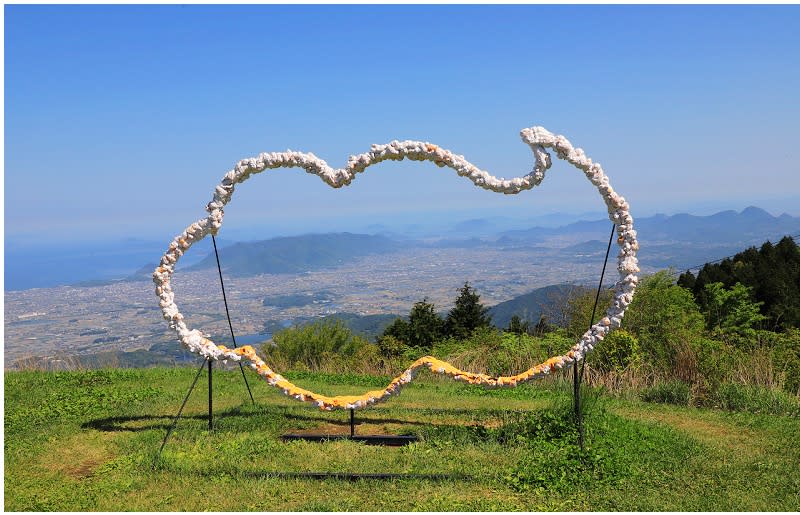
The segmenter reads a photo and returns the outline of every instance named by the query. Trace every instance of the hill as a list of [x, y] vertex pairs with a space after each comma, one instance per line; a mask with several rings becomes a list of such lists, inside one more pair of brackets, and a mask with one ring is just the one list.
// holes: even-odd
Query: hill
[[[569, 295], [577, 291], [583, 291], [585, 287], [563, 284], [543, 287], [490, 307], [488, 312], [492, 317], [492, 324], [499, 328], [506, 328], [514, 314], [535, 325], [543, 314], [552, 322], [555, 322], [566, 303]], [[343, 312], [322, 317], [322, 319], [337, 319], [342, 321], [350, 330], [372, 341], [383, 332], [386, 327], [397, 318], [407, 318], [407, 315], [386, 314], [372, 315], [363, 315]], [[295, 296], [287, 296], [287, 300], [293, 302], [311, 302], [312, 295], [299, 295]], [[274, 322], [265, 324], [265, 330], [274, 333], [285, 327], [286, 325]], [[293, 323], [301, 325], [319, 319], [309, 319], [295, 319]], [[444, 317], [446, 313], [439, 314]]]
[[552, 322], [556, 312], [564, 306], [569, 295], [576, 289], [583, 289], [582, 287], [562, 284], [560, 285], [553, 285], [537, 289], [509, 300], [490, 307], [488, 312], [492, 317], [492, 324], [499, 328], [507, 328], [511, 319], [515, 315], [535, 325], [543, 314]]
[[[366, 255], [388, 253], [399, 249], [401, 244], [383, 236], [346, 233], [329, 233], [275, 238], [261, 241], [236, 243], [219, 250], [221, 266], [226, 273], [235, 276], [248, 276], [262, 274], [276, 274], [297, 273], [337, 266], [348, 260]], [[217, 267], [215, 255], [211, 253], [201, 261], [188, 269], [195, 270]]]
[[[396, 319], [403, 316], [395, 314], [384, 314], [362, 315], [354, 313], [342, 312], [316, 318], [297, 318], [292, 321], [296, 325], [303, 325], [311, 322], [323, 320], [339, 320], [354, 333], [363, 337], [370, 341], [374, 341], [378, 336], [382, 334], [385, 328]], [[292, 326], [284, 323], [271, 321], [264, 324], [264, 331], [274, 334], [281, 330]]]
[[[556, 226], [557, 220], [566, 220], [563, 216], [536, 219], [541, 225], [520, 229], [528, 225], [524, 220], [501, 218], [473, 219], [438, 233], [439, 237], [422, 241], [407, 240], [416, 234], [410, 226], [405, 233], [386, 236], [347, 233], [311, 234], [240, 243], [217, 237], [224, 267], [234, 274], [247, 276], [263, 273], [296, 273], [338, 265], [346, 260], [374, 253], [387, 253], [411, 246], [427, 248], [461, 248], [479, 251], [483, 249], [507, 251], [528, 250], [547, 253], [550, 258], [573, 259], [601, 253], [610, 227], [608, 220], [597, 218]], [[785, 214], [774, 216], [756, 206], [739, 211], [724, 211], [708, 216], [685, 214], [636, 217], [636, 225], [641, 241], [640, 261], [644, 267], [654, 269], [672, 266], [681, 269], [732, 254], [749, 245], [759, 244], [766, 239], [776, 241], [786, 234], [800, 234], [800, 218]], [[12, 238], [6, 240], [5, 291], [52, 287], [59, 285], [95, 286], [124, 281], [149, 280], [154, 266], [150, 263], [164, 253], [165, 241], [126, 240], [90, 243], [25, 245]], [[178, 269], [212, 268], [216, 266], [210, 239], [204, 239], [182, 258]], [[372, 224], [373, 229], [381, 229], [380, 224]]]

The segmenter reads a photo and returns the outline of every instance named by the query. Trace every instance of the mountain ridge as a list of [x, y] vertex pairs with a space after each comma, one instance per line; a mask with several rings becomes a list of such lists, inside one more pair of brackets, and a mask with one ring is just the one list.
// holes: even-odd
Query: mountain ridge
[[[300, 273], [323, 267], [335, 266], [347, 260], [372, 254], [383, 254], [400, 249], [401, 243], [383, 236], [344, 232], [342, 233], [327, 233], [280, 237], [252, 242], [239, 242], [219, 250], [223, 271], [234, 276], [244, 276], [262, 274], [281, 274]], [[198, 263], [188, 268], [188, 270], [199, 270], [217, 267], [216, 258], [212, 253]]]
[[[227, 273], [243, 276], [265, 273], [296, 273], [336, 266], [344, 261], [372, 254], [385, 254], [410, 247], [518, 250], [543, 252], [556, 248], [566, 259], [578, 259], [583, 254], [600, 252], [598, 241], [607, 242], [610, 222], [606, 219], [577, 221], [557, 227], [535, 226], [525, 229], [503, 230], [503, 217], [466, 219], [458, 228], [466, 229], [473, 223], [477, 230], [461, 232], [446, 231], [440, 238], [421, 240], [398, 234], [320, 233], [278, 237], [254, 242], [236, 242], [217, 239], [222, 263]], [[800, 218], [784, 213], [775, 217], [760, 207], [748, 206], [739, 212], [728, 210], [708, 215], [681, 213], [666, 215], [662, 213], [634, 219], [641, 245], [640, 260], [648, 267], [683, 267], [723, 257], [740, 248], [800, 233]], [[153, 265], [140, 266], [161, 255], [164, 245], [156, 242], [134, 242], [128, 247], [121, 241], [110, 247], [76, 247], [69, 251], [61, 248], [26, 250], [11, 247], [5, 250], [5, 291], [53, 287], [58, 285], [93, 286], [125, 281], [149, 280]], [[198, 243], [181, 263], [178, 270], [198, 270], [216, 267], [216, 262], [209, 239]], [[101, 250], [105, 255], [102, 260], [96, 258]]]

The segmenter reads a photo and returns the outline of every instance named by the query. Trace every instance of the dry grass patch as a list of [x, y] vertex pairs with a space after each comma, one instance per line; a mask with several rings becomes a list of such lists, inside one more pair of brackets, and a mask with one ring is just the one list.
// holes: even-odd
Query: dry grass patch
[[[91, 431], [80, 434], [74, 434], [67, 437], [49, 442], [36, 461], [35, 466], [47, 471], [51, 474], [63, 475], [69, 478], [78, 480], [91, 477], [98, 468], [115, 458], [116, 447], [113, 442], [115, 434], [111, 433]], [[55, 455], [59, 459], [53, 459]]]
[[763, 436], [752, 430], [721, 421], [712, 421], [693, 413], [691, 409], [682, 410], [679, 414], [664, 407], [662, 411], [639, 411], [632, 407], [616, 407], [613, 411], [626, 418], [666, 424], [687, 434], [704, 444], [726, 451], [735, 451], [737, 456], [754, 457], [764, 453], [757, 444]]

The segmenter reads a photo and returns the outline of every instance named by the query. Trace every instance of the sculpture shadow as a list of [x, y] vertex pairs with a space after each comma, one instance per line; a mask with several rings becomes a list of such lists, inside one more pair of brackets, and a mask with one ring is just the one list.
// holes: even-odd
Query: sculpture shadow
[[[176, 416], [167, 414], [161, 415], [144, 414], [142, 415], [112, 416], [89, 420], [80, 425], [82, 429], [91, 429], [107, 432], [141, 432], [153, 430], [169, 430]], [[349, 420], [337, 419], [323, 413], [315, 414], [303, 414], [291, 412], [287, 409], [265, 409], [257, 411], [242, 411], [239, 407], [234, 407], [214, 413], [215, 424], [226, 419], [237, 417], [252, 418], [268, 415], [280, 417], [287, 421], [324, 423], [344, 428], [349, 428], [350, 424]], [[412, 426], [432, 426], [443, 427], [458, 424], [444, 424], [362, 414], [356, 416], [355, 421], [356, 426], [366, 423], [377, 424], [398, 424]], [[208, 414], [183, 414], [180, 419], [204, 421], [208, 419]], [[458, 413], [463, 411], [456, 409], [443, 409], [441, 412]], [[432, 412], [439, 411], [424, 407], [423, 412]]]

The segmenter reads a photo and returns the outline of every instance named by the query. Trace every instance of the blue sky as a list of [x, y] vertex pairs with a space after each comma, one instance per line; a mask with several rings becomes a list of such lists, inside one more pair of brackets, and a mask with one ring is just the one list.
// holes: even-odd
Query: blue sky
[[[529, 172], [533, 158], [517, 134], [521, 128], [540, 124], [567, 137], [603, 165], [615, 188], [630, 200], [634, 216], [687, 211], [700, 214], [755, 204], [774, 212], [800, 215], [800, 174], [797, 166], [800, 72], [799, 6], [271, 6], [77, 6], [5, 5], [5, 238], [94, 239], [116, 237], [169, 238], [202, 215], [216, 183], [240, 158], [288, 149], [310, 151], [339, 167], [349, 155], [395, 139], [423, 139], [450, 149], [497, 176], [514, 177]], [[424, 213], [440, 216], [494, 213], [530, 216], [557, 211], [576, 213], [602, 210], [601, 199], [577, 170], [556, 165], [542, 186], [512, 198], [483, 191], [445, 169], [413, 162], [388, 164], [368, 170], [349, 187], [336, 191], [296, 169], [270, 172], [241, 185], [226, 211], [225, 225], [234, 228], [257, 224], [284, 227], [301, 225], [322, 232], [344, 220], [366, 221]]]

